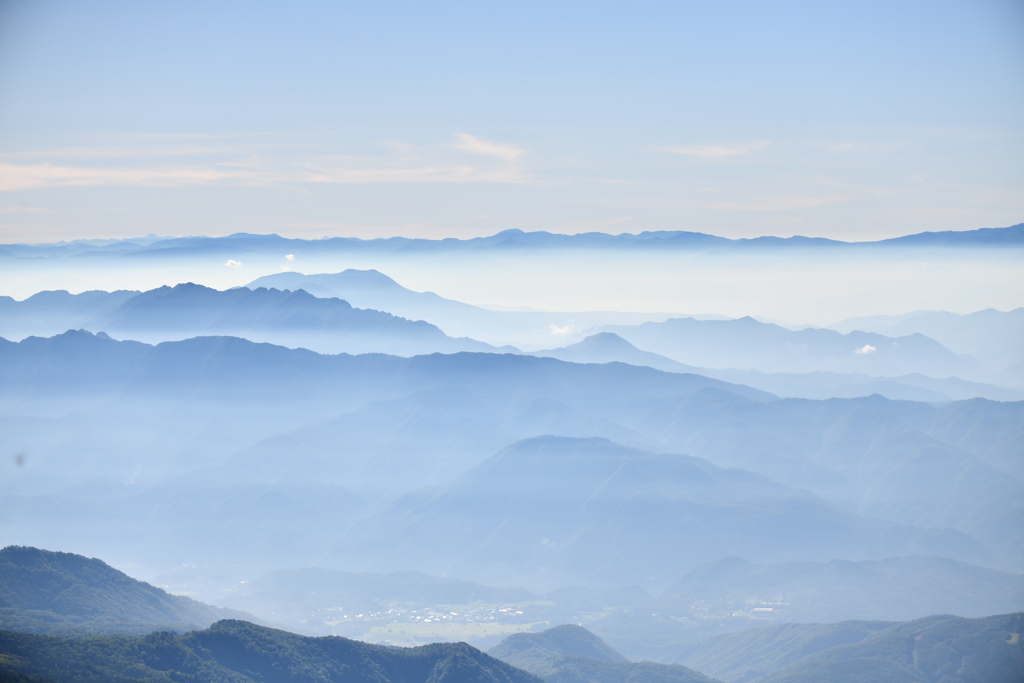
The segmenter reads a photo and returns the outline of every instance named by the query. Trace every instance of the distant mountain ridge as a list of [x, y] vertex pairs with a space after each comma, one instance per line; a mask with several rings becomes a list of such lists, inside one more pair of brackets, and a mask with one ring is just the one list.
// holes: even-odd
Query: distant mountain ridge
[[917, 372], [933, 377], [947, 377], [954, 375], [967, 379], [981, 375], [985, 370], [978, 361], [968, 356], [958, 356], [934, 340], [919, 334], [896, 338], [857, 331], [842, 334], [834, 330], [810, 328], [796, 331], [745, 317], [734, 320], [698, 320], [691, 318], [674, 318], [661, 322], [650, 322], [635, 326], [606, 326], [593, 331], [614, 333], [637, 347], [692, 366], [722, 369], [745, 369], [766, 372], [804, 373], [822, 370], [843, 373], [857, 372], [877, 376], [894, 376]]
[[842, 321], [828, 327], [844, 333], [854, 329], [898, 336], [920, 333], [936, 340], [957, 353], [972, 355], [996, 370], [1024, 362], [1024, 307], [1005, 312], [993, 309], [988, 309], [967, 314], [958, 314], [945, 311], [917, 311], [902, 315], [860, 317]]
[[264, 249], [280, 253], [304, 249], [311, 253], [358, 251], [396, 252], [414, 250], [441, 252], [482, 250], [587, 248], [594, 249], [688, 249], [827, 248], [832, 249], [922, 247], [1019, 247], [1024, 245], [1024, 223], [1002, 228], [986, 228], [964, 231], [926, 232], [870, 242], [850, 242], [798, 236], [783, 238], [769, 236], [733, 239], [695, 232], [671, 231], [613, 234], [593, 232], [570, 235], [545, 232], [527, 232], [517, 229], [506, 230], [491, 236], [466, 239], [449, 238], [438, 240], [400, 237], [369, 239], [335, 237], [313, 240], [283, 238], [275, 234], [264, 235], [239, 233], [223, 237], [185, 237], [162, 239], [146, 244], [123, 241], [105, 245], [76, 242], [56, 244], [9, 244], [0, 246], [8, 258], [28, 257], [39, 255], [58, 257], [82, 253], [114, 255], [120, 257], [171, 257], [191, 253], [219, 254], [236, 253], [240, 249], [258, 253]]
[[34, 633], [66, 634], [147, 633], [156, 630], [184, 631], [207, 627], [214, 622], [226, 618], [256, 619], [247, 613], [214, 607], [183, 597], [171, 595], [147, 583], [135, 580], [99, 560], [62, 552], [54, 552], [27, 547], [9, 546], [0, 551], [0, 629]]
[[339, 273], [303, 274], [296, 272], [278, 273], [258, 278], [247, 284], [248, 288], [269, 287], [292, 290], [303, 289], [317, 297], [340, 297], [358, 307], [382, 310], [407, 318], [428, 320], [454, 337], [467, 336], [497, 345], [533, 345], [550, 343], [553, 338], [551, 330], [570, 326], [581, 329], [606, 324], [635, 324], [654, 319], [662, 320], [672, 316], [667, 313], [634, 313], [611, 311], [565, 312], [529, 311], [497, 311], [444, 298], [432, 292], [419, 292], [408, 289], [377, 270], [348, 269]]

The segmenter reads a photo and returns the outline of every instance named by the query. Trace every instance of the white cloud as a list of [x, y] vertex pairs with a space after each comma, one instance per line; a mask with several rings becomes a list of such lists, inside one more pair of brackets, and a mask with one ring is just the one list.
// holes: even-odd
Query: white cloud
[[865, 346], [855, 349], [854, 354], [860, 354], [864, 355], [873, 353], [877, 351], [877, 348], [871, 345], [865, 345]]
[[564, 326], [560, 327], [552, 324], [553, 325], [549, 325], [549, 330], [552, 335], [561, 336], [563, 337], [572, 334], [575, 328], [574, 324], [568, 324]]
[[31, 207], [18, 205], [0, 204], [0, 214], [31, 214], [46, 213], [50, 210], [45, 208]]
[[743, 155], [766, 148], [770, 144], [768, 140], [740, 145], [696, 145], [669, 147], [668, 151], [681, 155], [698, 157], [710, 160], [720, 160]]
[[525, 152], [523, 149], [508, 145], [486, 141], [466, 133], [461, 133], [457, 135], [459, 142], [455, 145], [458, 149], [475, 154], [479, 154], [496, 157], [508, 162], [513, 162], [520, 158]]
[[295, 257], [293, 254], [287, 254], [289, 255], [285, 255], [285, 260], [290, 262], [293, 261], [294, 261]]
[[182, 168], [162, 169], [146, 168], [122, 169], [58, 166], [47, 163], [24, 165], [0, 163], [0, 191], [14, 191], [56, 186], [123, 185], [164, 186], [192, 185], [240, 177], [240, 173], [208, 168]]
[[224, 265], [231, 268], [239, 268], [243, 266], [243, 262], [232, 260], [234, 259], [229, 259]]

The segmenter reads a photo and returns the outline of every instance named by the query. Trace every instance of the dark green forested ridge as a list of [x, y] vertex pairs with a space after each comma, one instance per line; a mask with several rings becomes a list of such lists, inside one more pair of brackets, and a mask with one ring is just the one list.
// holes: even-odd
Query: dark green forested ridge
[[30, 547], [10, 546], [0, 550], [0, 628], [19, 632], [76, 635], [104, 633], [147, 633], [157, 630], [185, 631], [205, 627], [220, 619], [235, 617], [254, 618], [246, 613], [213, 607], [181, 596], [175, 596], [144, 582], [136, 580], [98, 560], [70, 553], [48, 551]]
[[535, 676], [489, 656], [464, 643], [442, 643], [407, 649], [374, 645], [334, 636], [309, 638], [236, 620], [223, 620], [206, 629], [180, 635], [159, 631], [143, 637], [111, 636], [75, 639], [0, 631], [0, 679], [36, 681], [38, 676], [59, 683], [102, 681], [106, 683], [168, 682], [209, 683], [250, 683], [280, 681], [295, 683], [364, 683], [540, 683]]
[[630, 662], [600, 638], [584, 628], [576, 625], [561, 625], [539, 633], [523, 633], [513, 634], [491, 649], [488, 654], [539, 676], [549, 683], [711, 683], [714, 680], [683, 666], [643, 662], [638, 663]]

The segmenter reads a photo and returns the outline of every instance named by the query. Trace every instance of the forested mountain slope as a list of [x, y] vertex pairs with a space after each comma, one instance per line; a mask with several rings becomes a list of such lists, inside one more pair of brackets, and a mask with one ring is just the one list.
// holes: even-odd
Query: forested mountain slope
[[156, 629], [182, 631], [205, 627], [218, 620], [228, 618], [254, 618], [246, 613], [214, 607], [184, 597], [171, 595], [156, 587], [131, 578], [101, 561], [69, 553], [49, 551], [26, 547], [9, 546], [0, 551], [0, 628], [31, 633], [74, 634], [119, 633], [147, 633]]

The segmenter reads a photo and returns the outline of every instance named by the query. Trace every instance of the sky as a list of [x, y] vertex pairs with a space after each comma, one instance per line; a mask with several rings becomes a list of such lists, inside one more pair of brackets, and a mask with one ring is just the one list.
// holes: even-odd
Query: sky
[[1024, 4], [1018, 0], [957, 2], [488, 3], [30, 2], [0, 0], [0, 238], [5, 242], [249, 232], [301, 237], [473, 237], [513, 228], [567, 233], [690, 230], [732, 237], [809, 235], [848, 240], [871, 240], [930, 230], [965, 230], [1024, 222]]

